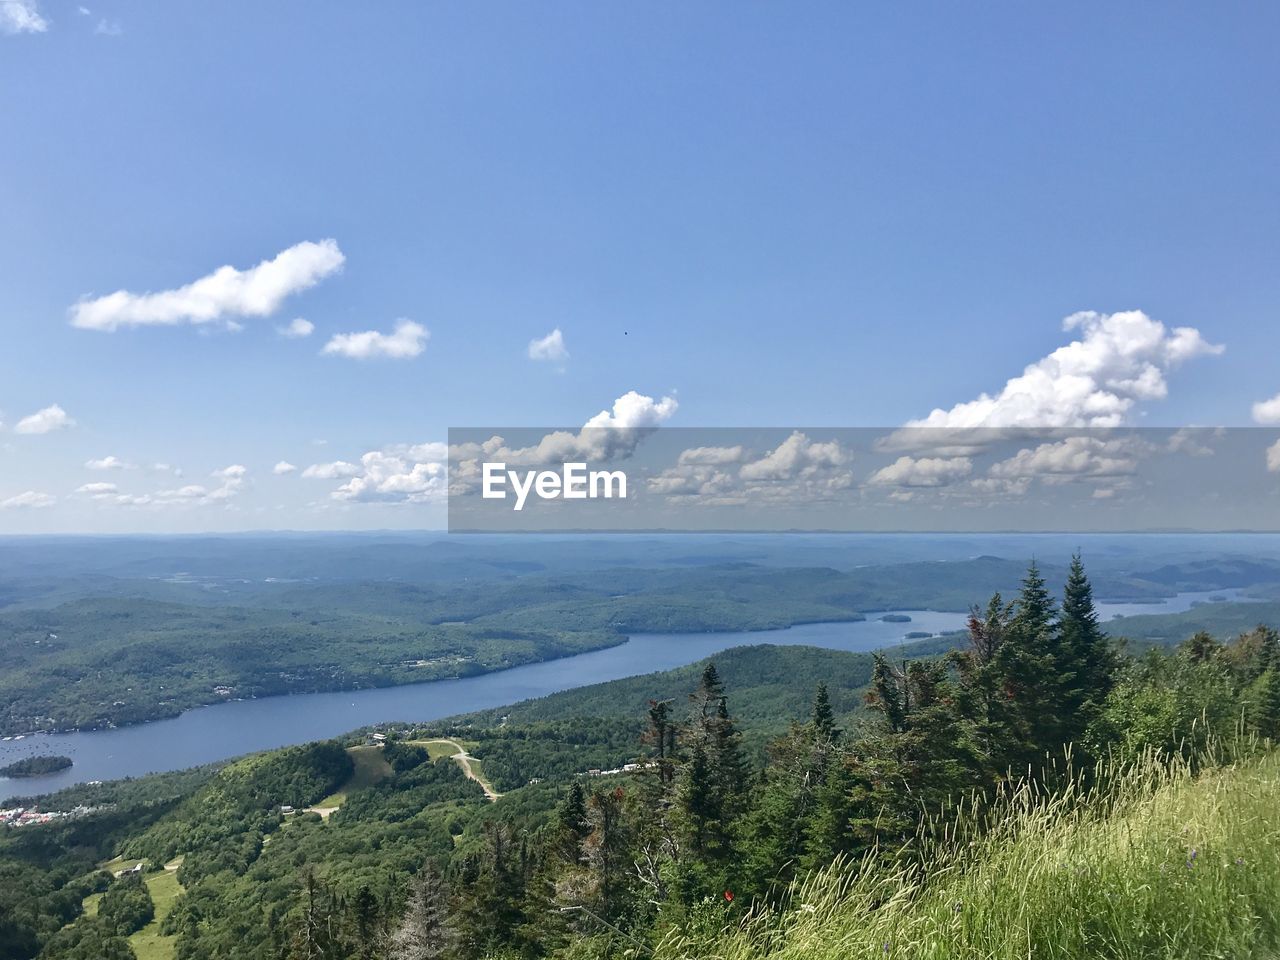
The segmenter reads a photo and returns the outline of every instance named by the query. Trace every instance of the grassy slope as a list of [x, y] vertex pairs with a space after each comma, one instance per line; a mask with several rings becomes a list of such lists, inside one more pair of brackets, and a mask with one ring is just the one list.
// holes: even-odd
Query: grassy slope
[[758, 917], [736, 932], [704, 943], [684, 933], [675, 935], [658, 953], [660, 960], [713, 956], [727, 960], [856, 960], [862, 958], [929, 960], [1093, 960], [1183, 960], [1190, 957], [1245, 958], [1273, 955], [1280, 937], [1280, 754], [1275, 753], [1191, 779], [1184, 770], [1160, 772], [1152, 765], [1126, 778], [1114, 809], [1102, 810], [1060, 802], [1026, 804], [989, 836], [978, 840], [960, 857], [944, 858], [930, 869], [928, 880], [882, 869], [836, 869], [808, 881], [786, 912]]
[[347, 752], [351, 755], [354, 765], [352, 776], [339, 790], [317, 803], [316, 808], [335, 808], [340, 806], [352, 791], [371, 786], [390, 775], [392, 770], [378, 747], [370, 745], [347, 748]]
[[178, 881], [176, 870], [162, 870], [146, 877], [145, 881], [152, 898], [155, 910], [154, 920], [129, 937], [129, 941], [137, 960], [173, 960], [176, 948], [176, 937], [162, 935], [159, 928], [184, 890]]

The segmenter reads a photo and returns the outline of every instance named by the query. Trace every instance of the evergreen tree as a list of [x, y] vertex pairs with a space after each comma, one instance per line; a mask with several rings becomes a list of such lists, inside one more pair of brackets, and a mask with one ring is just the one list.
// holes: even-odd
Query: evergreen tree
[[834, 741], [840, 732], [836, 729], [834, 713], [830, 701], [827, 687], [824, 682], [819, 682], [816, 687], [810, 724], [814, 741]]
[[694, 853], [709, 860], [722, 860], [730, 856], [730, 838], [734, 822], [742, 807], [746, 785], [746, 763], [742, 752], [739, 733], [729, 714], [724, 687], [712, 662], [704, 670], [699, 688], [691, 697], [693, 707], [686, 737], [689, 755], [681, 771], [677, 800], [682, 820], [686, 827], [687, 841]]
[[361, 960], [371, 960], [382, 955], [381, 930], [381, 916], [377, 899], [368, 885], [361, 885], [351, 905], [352, 921], [352, 930], [356, 954]]
[[1014, 763], [1022, 739], [1017, 717], [1010, 701], [1001, 652], [1008, 634], [1014, 608], [997, 593], [990, 600], [985, 610], [975, 607], [971, 609], [968, 624], [968, 644], [966, 649], [953, 653], [949, 658], [957, 665], [959, 677], [957, 703], [958, 711], [972, 722], [974, 742], [988, 779], [997, 779]]
[[743, 855], [747, 880], [739, 882], [740, 892], [758, 896], [785, 885], [797, 874], [797, 868], [808, 852], [820, 806], [820, 798], [835, 764], [839, 761], [837, 744], [839, 736], [826, 685], [820, 682], [816, 687], [811, 719], [807, 725], [795, 725], [788, 734], [770, 743], [768, 761], [744, 828]]
[[590, 832], [590, 825], [588, 821], [586, 800], [581, 784], [578, 780], [574, 780], [564, 801], [558, 809], [553, 845], [553, 854], [560, 863], [567, 866], [575, 866], [582, 861], [582, 844]]
[[1222, 645], [1207, 632], [1202, 630], [1196, 633], [1181, 646], [1182, 651], [1191, 662], [1198, 664], [1206, 663], [1216, 658], [1222, 651]]
[[1093, 599], [1091, 584], [1085, 572], [1080, 555], [1076, 552], [1073, 556], [1065, 589], [1060, 621], [1059, 653], [1057, 675], [1064, 684], [1062, 710], [1063, 727], [1059, 734], [1065, 739], [1078, 741], [1097, 713], [1114, 684], [1117, 664], [1108, 636], [1100, 627]]
[[1047, 753], [1055, 752], [1066, 741], [1069, 731], [1064, 715], [1070, 710], [1068, 689], [1074, 689], [1076, 678], [1070, 660], [1062, 656], [1061, 632], [1057, 623], [1055, 605], [1036, 563], [1031, 561], [995, 661], [1004, 695], [1010, 706], [1011, 732], [1014, 738], [1010, 753], [1015, 775], [1040, 775], [1043, 771]]
[[513, 942], [526, 919], [523, 909], [526, 901], [527, 862], [519, 845], [513, 841], [512, 829], [507, 823], [490, 823], [485, 826], [486, 850], [464, 869], [457, 907], [458, 931], [457, 948], [464, 958], [482, 958]]
[[1260, 736], [1274, 741], [1280, 738], [1280, 669], [1270, 668], [1254, 679], [1245, 693], [1246, 715], [1252, 730]]

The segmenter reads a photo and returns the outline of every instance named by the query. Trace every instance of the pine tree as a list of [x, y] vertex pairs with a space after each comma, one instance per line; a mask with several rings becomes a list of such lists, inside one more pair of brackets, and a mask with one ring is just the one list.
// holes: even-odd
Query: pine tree
[[574, 780], [564, 801], [558, 809], [555, 833], [553, 840], [553, 854], [560, 863], [570, 867], [580, 863], [582, 858], [582, 844], [590, 832], [585, 795], [579, 781]]
[[1246, 716], [1252, 730], [1260, 736], [1274, 741], [1280, 738], [1280, 669], [1269, 668], [1256, 678], [1247, 688], [1244, 698], [1246, 705]]
[[1182, 650], [1190, 661], [1195, 664], [1207, 663], [1218, 657], [1223, 648], [1214, 637], [1204, 630], [1197, 632], [1182, 645]]
[[377, 899], [371, 890], [367, 885], [361, 885], [351, 905], [352, 923], [352, 932], [357, 957], [361, 960], [369, 960], [382, 955], [381, 930], [381, 916]]
[[1069, 709], [1066, 690], [1075, 683], [1074, 673], [1061, 655], [1061, 640], [1054, 603], [1036, 563], [1031, 561], [995, 661], [1004, 695], [1010, 706], [1011, 733], [1014, 737], [1011, 754], [1015, 774], [1031, 773], [1037, 776], [1043, 772], [1047, 753], [1055, 752], [1066, 740], [1067, 729], [1063, 714]]
[[975, 607], [971, 609], [968, 625], [968, 647], [954, 653], [949, 658], [957, 665], [959, 677], [958, 709], [973, 725], [974, 741], [989, 779], [996, 779], [1014, 763], [1022, 738], [1010, 700], [1001, 653], [1013, 614], [1013, 604], [1007, 604], [998, 592], [990, 600], [985, 610]]
[[692, 829], [691, 838], [696, 852], [714, 859], [729, 856], [729, 840], [735, 818], [740, 812], [745, 798], [747, 770], [738, 731], [729, 713], [725, 691], [713, 663], [707, 663], [698, 689], [691, 697], [693, 708], [686, 739], [690, 742], [690, 755], [682, 773], [683, 784], [677, 795], [686, 820]]
[[1062, 737], [1077, 742], [1094, 717], [1114, 685], [1118, 662], [1107, 635], [1101, 628], [1094, 604], [1091, 585], [1077, 552], [1072, 559], [1060, 617], [1059, 659], [1057, 674], [1064, 684]]
[[824, 682], [819, 682], [816, 687], [811, 719], [812, 736], [815, 741], [834, 741], [840, 732], [836, 729], [834, 713], [830, 701], [827, 687]]
[[838, 743], [841, 732], [837, 729], [826, 685], [820, 682], [816, 687], [810, 723], [794, 726], [787, 734], [776, 739], [769, 745], [767, 764], [743, 828], [743, 854], [746, 880], [738, 883], [740, 893], [759, 896], [783, 887], [793, 879], [801, 862], [805, 858], [820, 810], [820, 798], [835, 765], [840, 762]]

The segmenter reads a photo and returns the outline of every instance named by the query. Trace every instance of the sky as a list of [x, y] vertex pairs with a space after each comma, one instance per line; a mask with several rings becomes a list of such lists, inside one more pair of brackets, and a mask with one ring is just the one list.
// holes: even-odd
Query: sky
[[159, 2], [0, 0], [0, 533], [143, 532], [440, 527], [444, 520], [438, 453], [450, 427], [733, 426], [1280, 425], [1280, 197], [1279, 8], [1271, 4], [539, 4]]

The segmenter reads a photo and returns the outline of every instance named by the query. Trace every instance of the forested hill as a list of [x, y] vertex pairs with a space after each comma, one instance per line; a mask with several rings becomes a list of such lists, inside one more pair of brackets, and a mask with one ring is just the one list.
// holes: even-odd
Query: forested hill
[[[787, 928], [810, 907], [854, 929], [883, 905], [946, 898], [930, 922], [987, 923], [996, 936], [1021, 906], [1015, 899], [971, 920], [968, 895], [951, 896], [947, 878], [1003, 871], [1007, 838], [1043, 836], [1052, 856], [1036, 862], [1048, 930], [1087, 928], [1125, 957], [1172, 956], [1152, 949], [1166, 942], [1237, 945], [1222, 956], [1243, 957], [1280, 945], [1280, 927], [1255, 931], [1279, 889], [1280, 799], [1268, 757], [1280, 734], [1280, 634], [1266, 626], [1235, 635], [1189, 635], [1176, 645], [1127, 655], [1099, 623], [1089, 581], [1078, 557], [1059, 596], [1033, 564], [1012, 596], [983, 603], [963, 636], [871, 655], [766, 645], [737, 649], [690, 667], [601, 685], [428, 726], [401, 725], [255, 756], [197, 773], [78, 788], [40, 804], [72, 815], [40, 827], [0, 828], [0, 960], [152, 960], [407, 960], [411, 958], [608, 960], [631, 948], [660, 957], [755, 956], [786, 947]], [[1258, 760], [1236, 785], [1258, 828], [1246, 849], [1233, 810], [1211, 804], [1195, 818], [1146, 818], [1143, 808], [1197, 775], [1212, 779], [1222, 764]], [[1116, 830], [1142, 823], [1150, 846], [1140, 860], [1116, 860], [1103, 817], [1128, 809]], [[741, 950], [716, 945], [737, 935], [747, 912], [779, 922]], [[1207, 898], [1233, 905], [1221, 924], [1185, 907]], [[1083, 889], [1119, 892], [1113, 908], [1068, 894]], [[1083, 780], [1060, 763], [1068, 752], [1088, 774]], [[140, 863], [141, 880], [109, 875]], [[1065, 901], [1079, 904], [1071, 918], [1054, 911]], [[1119, 764], [1097, 778], [1094, 761]], [[1068, 960], [1097, 956], [1081, 947]]]
[[[171, 716], [191, 707], [227, 699], [400, 684], [468, 675], [588, 651], [621, 642], [630, 633], [764, 630], [803, 622], [855, 620], [886, 609], [966, 610], [974, 598], [1016, 588], [1022, 563], [989, 555], [960, 560], [922, 561], [847, 569], [722, 561], [648, 567], [618, 566], [586, 571], [500, 573], [494, 565], [477, 579], [403, 580], [218, 580], [179, 575], [163, 579], [82, 578], [39, 600], [91, 588], [98, 592], [49, 607], [27, 600], [0, 611], [0, 651], [7, 668], [0, 678], [0, 734], [120, 725]], [[1148, 600], [1169, 594], [1171, 587], [1116, 570], [1104, 580], [1103, 596]], [[1066, 568], [1057, 565], [1044, 571], [1051, 584], [1065, 580]], [[0, 596], [25, 581], [8, 581]]]
[[[734, 691], [734, 713], [745, 730], [765, 734], [784, 729], [790, 722], [803, 720], [811, 709], [813, 692], [820, 681], [829, 684], [833, 709], [838, 715], [849, 716], [859, 711], [873, 668], [873, 655], [806, 647], [761, 644], [728, 649], [712, 658], [727, 687]], [[593, 717], [641, 720], [651, 701], [671, 696], [673, 690], [693, 690], [709, 660], [670, 670], [592, 685], [458, 718], [453, 722], [460, 726], [489, 727], [504, 723], [514, 727], [534, 723]]]

